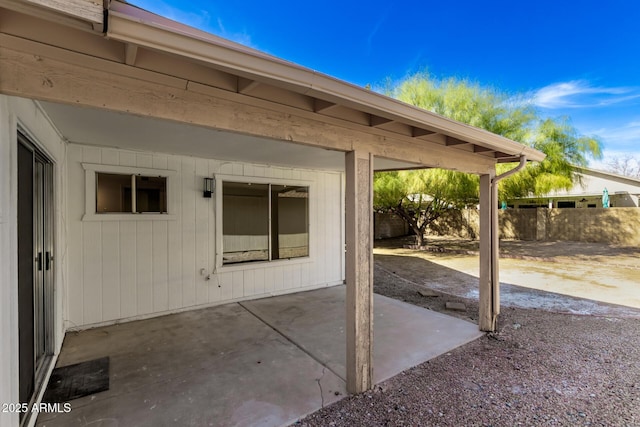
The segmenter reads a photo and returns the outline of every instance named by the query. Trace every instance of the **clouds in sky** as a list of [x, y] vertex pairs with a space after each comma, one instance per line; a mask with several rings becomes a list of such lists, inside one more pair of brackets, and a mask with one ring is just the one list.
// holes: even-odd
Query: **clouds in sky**
[[209, 12], [203, 9], [192, 11], [179, 9], [161, 0], [135, 0], [132, 3], [146, 10], [150, 11], [159, 15], [195, 28], [203, 29], [210, 28], [211, 20], [211, 16]]
[[640, 140], [640, 119], [616, 127], [595, 129], [592, 133], [602, 137], [619, 151], [625, 152], [638, 151]]
[[[531, 92], [528, 97], [532, 104], [554, 115], [560, 114], [572, 117], [580, 122], [579, 131], [586, 135], [597, 135], [604, 143], [603, 152], [606, 158], [613, 155], [630, 154], [640, 157], [640, 115], [634, 112], [640, 111], [640, 87], [608, 86], [597, 86], [586, 80], [573, 80], [564, 82], [554, 83]], [[602, 162], [594, 162], [593, 167], [602, 166]]]
[[640, 88], [636, 87], [610, 87], [594, 86], [586, 80], [575, 80], [571, 81], [556, 83], [544, 87], [533, 92], [532, 97], [533, 104], [542, 108], [553, 109], [576, 108], [587, 108], [609, 106], [614, 104], [618, 104], [635, 99], [640, 100]]
[[249, 47], [258, 48], [252, 44], [250, 33], [245, 32], [231, 32], [227, 30], [223, 24], [222, 20], [218, 17], [217, 23], [218, 27], [218, 31], [215, 31], [218, 35], [224, 38], [243, 45]]
[[373, 40], [382, 25], [387, 18], [388, 12], [387, 12], [382, 15], [382, 16], [375, 24], [371, 31], [369, 33], [366, 40], [367, 54], [371, 54], [373, 46]]
[[250, 35], [246, 31], [240, 32], [227, 31], [220, 17], [214, 20], [210, 11], [200, 8], [191, 10], [187, 10], [187, 6], [180, 9], [160, 0], [135, 0], [131, 2], [142, 8], [157, 14], [192, 27], [200, 29], [238, 43], [255, 48], [252, 44]]

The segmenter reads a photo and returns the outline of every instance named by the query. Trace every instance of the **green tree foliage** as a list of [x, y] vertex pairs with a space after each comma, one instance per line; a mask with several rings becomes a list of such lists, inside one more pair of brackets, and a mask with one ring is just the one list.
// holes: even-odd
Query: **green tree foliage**
[[511, 96], [491, 88], [484, 88], [468, 81], [451, 78], [444, 80], [439, 80], [432, 78], [427, 74], [418, 74], [403, 81], [389, 91], [389, 95], [407, 103], [475, 127], [481, 128], [516, 141], [528, 140], [530, 130], [529, 126], [536, 118], [535, 110], [531, 105], [521, 101], [521, 97]]
[[[544, 161], [533, 164], [528, 164], [524, 170], [500, 182], [499, 189], [499, 197], [504, 200], [527, 196], [541, 196], [555, 190], [569, 190], [580, 177], [574, 173], [575, 166], [587, 166], [589, 157], [599, 159], [602, 155], [600, 142], [596, 137], [581, 136], [571, 124], [568, 118], [552, 119], [537, 119], [533, 124], [534, 128], [529, 139], [520, 141], [545, 153], [547, 156]], [[512, 164], [498, 165], [497, 173], [501, 173], [513, 167]]]
[[418, 246], [424, 244], [423, 236], [427, 226], [441, 216], [447, 209], [460, 208], [477, 203], [478, 196], [478, 180], [476, 176], [442, 169], [427, 169], [423, 170], [388, 172], [379, 172], [374, 175], [374, 210], [393, 212], [402, 218], [411, 228], [416, 236]]
[[[544, 152], [548, 156], [541, 162], [527, 165], [523, 171], [501, 181], [499, 188], [499, 199], [504, 200], [527, 196], [540, 196], [553, 190], [570, 189], [577, 179], [573, 166], [586, 166], [590, 157], [601, 158], [601, 144], [597, 138], [580, 135], [567, 118], [554, 119], [542, 117], [525, 95], [515, 95], [484, 87], [472, 82], [452, 78], [441, 80], [435, 79], [427, 74], [419, 74], [410, 77], [389, 88], [387, 94], [400, 100], [461, 122], [469, 124], [522, 143]], [[374, 205], [376, 209], [393, 211], [407, 221], [418, 237], [420, 243], [425, 228], [447, 208], [477, 203], [478, 177], [455, 172], [436, 170], [376, 173], [374, 187], [376, 192]], [[497, 174], [513, 168], [516, 164], [499, 164]]]

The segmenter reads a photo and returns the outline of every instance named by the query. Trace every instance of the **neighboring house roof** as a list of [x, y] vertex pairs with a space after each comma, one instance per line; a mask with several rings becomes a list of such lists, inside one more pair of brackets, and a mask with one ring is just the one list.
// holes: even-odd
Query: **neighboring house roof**
[[576, 167], [576, 173], [580, 175], [581, 182], [575, 184], [571, 190], [560, 190], [547, 195], [551, 197], [576, 196], [583, 196], [602, 195], [604, 189], [607, 188], [609, 194], [640, 194], [640, 179], [637, 179], [609, 172], [582, 167]]
[[635, 196], [631, 199], [640, 199], [640, 179], [634, 178], [600, 170], [576, 166], [575, 169], [580, 179], [570, 190], [559, 190], [540, 196], [521, 197], [513, 200], [526, 200], [557, 199], [583, 197], [601, 197], [605, 188], [612, 197], [618, 195], [622, 196], [626, 195]]

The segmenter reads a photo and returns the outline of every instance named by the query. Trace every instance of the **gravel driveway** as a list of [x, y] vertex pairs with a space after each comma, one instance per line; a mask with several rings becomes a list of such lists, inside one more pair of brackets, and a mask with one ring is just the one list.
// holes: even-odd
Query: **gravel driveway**
[[[605, 310], [606, 315], [579, 315], [516, 307], [503, 307], [498, 331], [406, 371], [376, 387], [374, 391], [348, 397], [307, 417], [295, 424], [305, 426], [493, 426], [540, 425], [561, 426], [640, 426], [640, 310], [628, 309], [623, 313]], [[437, 297], [423, 297], [417, 292], [425, 288], [403, 275], [402, 271], [389, 271], [378, 260], [375, 275], [375, 292], [421, 306], [477, 322], [478, 307], [477, 300], [436, 291]], [[446, 301], [464, 302], [467, 311], [446, 311]]]

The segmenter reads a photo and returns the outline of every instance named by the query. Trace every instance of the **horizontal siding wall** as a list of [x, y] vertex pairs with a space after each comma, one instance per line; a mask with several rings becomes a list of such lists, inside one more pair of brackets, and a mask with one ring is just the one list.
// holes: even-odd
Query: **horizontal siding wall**
[[[172, 155], [163, 155], [71, 144], [68, 149], [68, 219], [69, 223], [68, 258], [69, 262], [68, 327], [77, 327], [180, 310], [190, 308], [335, 284], [343, 281], [344, 244], [343, 240], [342, 173], [273, 167]], [[311, 185], [310, 204], [312, 222], [310, 226], [310, 258], [284, 261], [245, 265], [215, 272], [216, 224], [215, 197], [208, 199], [202, 197], [202, 178], [216, 174], [251, 177], [309, 181]], [[168, 190], [169, 206], [176, 206], [173, 220], [123, 220], [83, 221], [85, 206], [85, 173], [82, 163], [161, 169], [177, 171]]]

